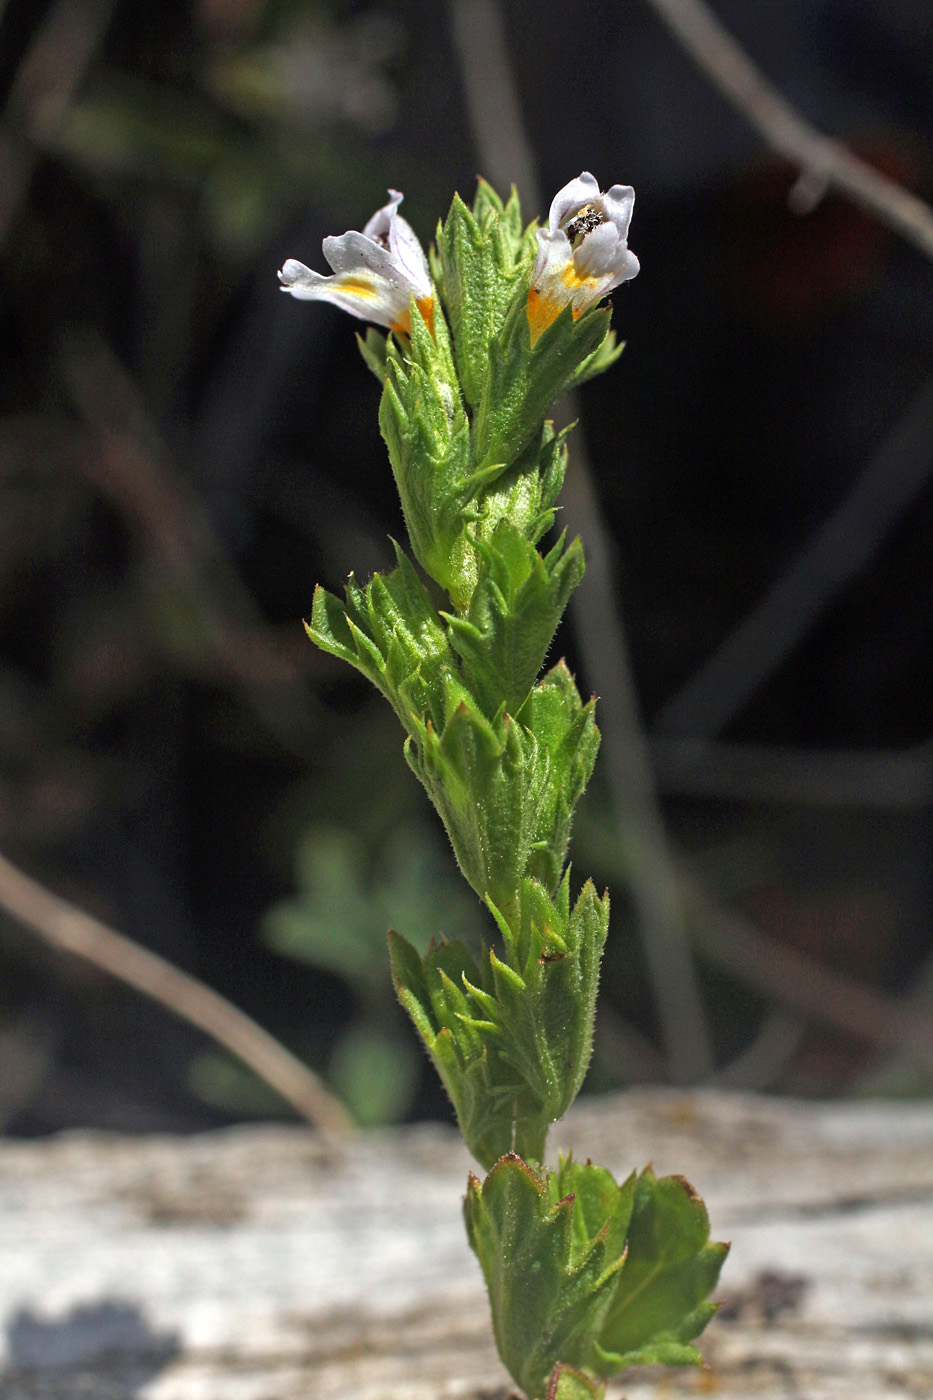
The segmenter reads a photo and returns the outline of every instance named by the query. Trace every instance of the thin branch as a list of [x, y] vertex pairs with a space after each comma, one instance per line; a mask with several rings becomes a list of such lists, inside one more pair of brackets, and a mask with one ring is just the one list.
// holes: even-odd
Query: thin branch
[[720, 92], [756, 128], [770, 146], [802, 170], [798, 190], [801, 208], [814, 206], [813, 195], [831, 187], [878, 218], [929, 257], [933, 257], [933, 209], [809, 124], [766, 78], [702, 0], [646, 0]]
[[[667, 840], [640, 715], [624, 631], [617, 607], [610, 557], [610, 544], [592, 485], [592, 474], [579, 432], [570, 439], [570, 464], [564, 498], [564, 520], [572, 534], [579, 533], [586, 542], [587, 574], [571, 605], [586, 679], [601, 696], [600, 724], [609, 775], [612, 803], [628, 857], [626, 879], [645, 952], [670, 1074], [677, 1083], [703, 1080], [713, 1069], [713, 1054], [694, 963], [675, 863]], [[485, 172], [494, 173], [502, 184], [522, 182], [524, 197], [542, 207], [534, 155], [526, 134], [505, 37], [501, 6], [494, 0], [451, 0], [452, 22], [478, 157]], [[576, 402], [567, 398], [558, 411], [566, 422], [578, 416]]]
[[[672, 1070], [677, 1077], [694, 1078], [705, 1055], [712, 1063], [689, 950], [686, 903], [697, 947], [704, 955], [798, 1014], [772, 1014], [749, 1051], [721, 1072], [725, 1079], [763, 1082], [778, 1060], [782, 1067], [792, 1057], [802, 1032], [800, 1016], [826, 1021], [845, 1032], [891, 1048], [906, 1044], [925, 1063], [933, 1058], [933, 1023], [907, 1012], [886, 997], [827, 970], [764, 935], [747, 922], [700, 896], [677, 868], [665, 839], [653, 776], [641, 727], [624, 634], [617, 615], [608, 541], [593, 494], [591, 476], [577, 440], [570, 441], [577, 450], [568, 476], [565, 516], [587, 541], [588, 576], [577, 597], [584, 603], [575, 613], [583, 663], [590, 680], [604, 697], [601, 722], [615, 805], [629, 856], [627, 877], [645, 942]], [[508, 117], [519, 109], [516, 101], [502, 105], [493, 149], [478, 151], [487, 169], [515, 172], [534, 168], [523, 129]], [[455, 12], [469, 10], [469, 24], [454, 25], [459, 43], [481, 44], [484, 58], [503, 38], [501, 15], [492, 0], [451, 0]], [[863, 527], [877, 526], [878, 493], [886, 494], [878, 478], [891, 470], [891, 455], [883, 449], [885, 461], [856, 499]], [[465, 82], [469, 86], [479, 66], [460, 55]], [[471, 112], [486, 99], [479, 88], [469, 96]], [[499, 53], [497, 69], [511, 80], [507, 57]], [[919, 487], [902, 477], [899, 486], [905, 496]], [[856, 534], [855, 550], [866, 548], [864, 528]], [[917, 424], [912, 413], [906, 428], [915, 438]], [[491, 13], [495, 22], [482, 30], [481, 19]], [[918, 417], [926, 417], [927, 406], [921, 402]], [[894, 443], [898, 457], [905, 444]], [[479, 147], [482, 129], [474, 131]]]
[[570, 464], [564, 494], [563, 525], [586, 541], [587, 571], [571, 605], [585, 676], [601, 699], [600, 724], [615, 817], [626, 858], [625, 881], [637, 918], [672, 1079], [680, 1083], [704, 1080], [713, 1071], [714, 1057], [695, 967], [679, 873], [666, 836], [655, 779], [640, 714], [626, 638], [618, 610], [611, 564], [610, 540], [601, 517], [578, 429], [569, 444]]
[[711, 1083], [716, 1086], [760, 1092], [773, 1087], [780, 1080], [799, 1049], [806, 1032], [806, 1022], [798, 1016], [779, 1010], [773, 1010], [766, 1015], [752, 1043], [712, 1077]]
[[38, 160], [37, 149], [56, 133], [106, 33], [116, 0], [57, 0], [36, 33], [14, 77], [0, 123], [0, 248], [4, 243], [16, 211], [26, 194]]
[[813, 536], [760, 602], [700, 668], [683, 689], [659, 713], [656, 728], [660, 733], [713, 736], [725, 729], [851, 580], [862, 570], [933, 475], [933, 379], [926, 384], [887, 436], [845, 499]]
[[[713, 736], [722, 730], [810, 628], [817, 616], [864, 564], [928, 480], [932, 466], [933, 385], [926, 386], [845, 501], [764, 599], [658, 718], [661, 732]], [[933, 209], [809, 125], [757, 68], [702, 0], [647, 0], [718, 89], [773, 147], [801, 170], [791, 195], [792, 207], [806, 213], [830, 187], [868, 211], [928, 256], [933, 258]], [[923, 805], [933, 798], [933, 752], [928, 744], [902, 754], [803, 754], [697, 742], [691, 752], [661, 738], [653, 750], [665, 785], [678, 791], [747, 798], [753, 788], [758, 799], [895, 806]], [[847, 988], [778, 945], [763, 944], [757, 931], [710, 910], [698, 937], [707, 955], [755, 981], [781, 999], [816, 1016], [847, 1007], [844, 1028], [930, 1066], [931, 1023], [916, 1016], [924, 1001], [903, 1007], [875, 1002], [863, 989]]]
[[497, 189], [505, 193], [513, 183], [517, 187], [524, 210], [541, 209], [541, 196], [534, 153], [525, 135], [519, 97], [508, 52], [502, 8], [495, 0], [450, 0], [450, 14], [474, 144], [482, 164], [482, 174]]
[[892, 810], [909, 810], [933, 805], [933, 743], [927, 742], [900, 751], [810, 750], [778, 746], [722, 742], [718, 740], [657, 737], [650, 744], [657, 779], [663, 791], [684, 796], [767, 804], [781, 803], [833, 807], [862, 807]]
[[297, 1113], [331, 1139], [340, 1139], [352, 1130], [352, 1122], [341, 1104], [329, 1092], [314, 1073], [255, 1022], [213, 990], [38, 884], [0, 854], [0, 907], [56, 949], [81, 958], [147, 996], [212, 1037], [272, 1087]]
[[[917, 1063], [917, 1036], [912, 1032], [905, 1043], [879, 1058], [878, 1062], [864, 1075], [859, 1085], [859, 1091], [864, 1094], [885, 1095], [898, 1094], [902, 1087], [906, 1072]], [[933, 1015], [933, 954], [928, 954], [903, 1000], [903, 1004], [908, 1011], [928, 1021]]]
[[306, 756], [312, 744], [310, 691], [305, 683], [312, 670], [321, 671], [320, 663], [296, 626], [293, 640], [285, 640], [265, 623], [253, 598], [214, 533], [202, 501], [176, 467], [134, 384], [105, 343], [96, 334], [71, 332], [62, 337], [58, 366], [69, 397], [97, 437], [100, 455], [82, 458], [83, 471], [135, 532], [165, 580], [193, 605], [190, 620], [197, 650], [191, 657], [240, 691], [252, 709], [286, 749]]
[[752, 985], [795, 1012], [830, 1025], [848, 1035], [887, 1049], [898, 1049], [927, 1068], [933, 1068], [933, 1021], [909, 1007], [830, 969], [763, 933], [742, 917], [714, 906], [694, 889], [693, 929], [697, 946], [710, 961]]

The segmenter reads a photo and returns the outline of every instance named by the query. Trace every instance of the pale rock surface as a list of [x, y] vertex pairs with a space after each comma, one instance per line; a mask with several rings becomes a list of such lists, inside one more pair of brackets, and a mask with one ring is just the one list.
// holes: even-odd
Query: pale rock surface
[[[452, 1131], [427, 1128], [362, 1136], [334, 1154], [305, 1129], [247, 1127], [193, 1138], [131, 1138], [76, 1133], [45, 1141], [0, 1143], [0, 1400], [370, 1400], [504, 1400], [509, 1385], [493, 1351], [479, 1270], [465, 1243], [459, 1209], [470, 1160]], [[929, 1400], [933, 1395], [933, 1110], [925, 1105], [797, 1103], [728, 1095], [634, 1092], [582, 1103], [552, 1135], [552, 1152], [569, 1145], [622, 1173], [652, 1161], [657, 1172], [683, 1172], [710, 1206], [714, 1236], [734, 1242], [718, 1294], [726, 1305], [705, 1336], [706, 1372], [633, 1372], [610, 1390], [614, 1400], [688, 1396], [746, 1400]]]

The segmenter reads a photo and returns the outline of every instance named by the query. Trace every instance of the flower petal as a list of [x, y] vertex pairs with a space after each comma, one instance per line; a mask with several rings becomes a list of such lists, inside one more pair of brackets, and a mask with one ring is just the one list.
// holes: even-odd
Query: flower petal
[[404, 274], [397, 266], [389, 249], [360, 232], [350, 231], [342, 235], [325, 237], [322, 244], [325, 257], [335, 273], [342, 274], [365, 269], [381, 277], [387, 277], [394, 281], [404, 280]]
[[620, 238], [614, 224], [607, 222], [590, 231], [580, 242], [574, 253], [574, 263], [579, 275], [587, 277], [607, 277], [611, 284], [606, 290], [611, 290], [622, 282], [635, 276], [639, 270], [638, 258], [628, 249], [624, 238]]
[[288, 259], [277, 274], [283, 291], [287, 292], [299, 299], [315, 300], [321, 296], [317, 286], [330, 280], [294, 259]]
[[352, 231], [323, 239], [323, 251], [335, 275], [328, 277], [322, 276], [293, 259], [288, 259], [279, 275], [283, 289], [300, 299], [328, 301], [358, 317], [406, 334], [410, 333], [410, 306], [413, 295], [422, 315], [433, 329], [433, 291], [426, 258], [414, 232], [397, 211], [403, 197], [399, 191], [389, 190], [390, 202], [373, 215], [362, 232]]
[[[532, 345], [569, 303], [575, 319], [619, 285], [639, 273], [639, 261], [628, 248], [626, 238], [634, 204], [634, 190], [629, 186], [615, 185], [602, 194], [593, 175], [585, 171], [558, 192], [551, 204], [548, 228], [537, 231], [538, 251], [530, 282], [526, 311]], [[586, 216], [576, 218], [585, 208]]]
[[537, 231], [538, 252], [531, 278], [526, 311], [533, 346], [544, 330], [555, 320], [572, 296], [572, 292], [568, 290], [566, 278], [574, 276], [573, 256], [570, 241], [562, 230], [553, 231], [541, 229]]
[[404, 197], [401, 192], [389, 189], [390, 202], [374, 214], [363, 229], [363, 234], [388, 250], [398, 266], [408, 278], [417, 296], [422, 297], [430, 294], [431, 290], [428, 263], [418, 238], [411, 226], [398, 212], [398, 207]]
[[619, 244], [619, 234], [613, 223], [607, 221], [590, 230], [579, 242], [574, 253], [574, 263], [579, 274], [583, 276], [604, 275], [608, 269]]
[[291, 258], [284, 265], [279, 275], [283, 290], [299, 299], [327, 301], [357, 317], [391, 328], [406, 329], [410, 318], [410, 288], [397, 287], [364, 268], [355, 268], [326, 278]]
[[596, 202], [600, 197], [599, 183], [590, 172], [583, 171], [580, 176], [570, 182], [557, 192], [551, 204], [549, 214], [549, 230], [555, 232], [585, 205]]
[[381, 208], [371, 217], [362, 230], [363, 235], [377, 241], [383, 238], [387, 238], [390, 230], [392, 219], [404, 197], [401, 192], [392, 189], [388, 191], [390, 197], [389, 203]]
[[415, 232], [402, 216], [396, 214], [389, 232], [389, 247], [397, 262], [404, 270], [417, 294], [423, 297], [431, 295], [431, 283], [428, 262]]
[[613, 186], [600, 197], [599, 208], [614, 225], [623, 239], [627, 238], [635, 200], [635, 192], [631, 186], [617, 184]]

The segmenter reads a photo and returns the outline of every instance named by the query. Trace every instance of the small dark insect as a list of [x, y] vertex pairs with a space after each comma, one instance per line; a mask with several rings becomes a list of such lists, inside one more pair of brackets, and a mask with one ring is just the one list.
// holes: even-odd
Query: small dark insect
[[584, 237], [604, 222], [604, 216], [589, 204], [583, 208], [574, 218], [566, 228], [567, 237], [574, 246], [578, 239]]
[[388, 251], [390, 245], [388, 234], [382, 232], [374, 235], [372, 240]]

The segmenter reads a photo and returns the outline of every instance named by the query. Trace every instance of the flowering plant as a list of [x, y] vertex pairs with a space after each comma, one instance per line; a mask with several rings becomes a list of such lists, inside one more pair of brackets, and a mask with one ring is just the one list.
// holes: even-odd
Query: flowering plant
[[438, 810], [465, 878], [488, 909], [500, 940], [475, 954], [461, 942], [438, 939], [422, 958], [401, 935], [389, 933], [395, 987], [448, 1091], [467, 1145], [487, 1175], [470, 1177], [464, 1208], [468, 1237], [486, 1277], [499, 1356], [530, 1400], [600, 1400], [606, 1378], [635, 1363], [696, 1364], [702, 1358], [691, 1344], [716, 1309], [709, 1301], [727, 1249], [711, 1242], [704, 1204], [684, 1179], [634, 1173], [619, 1185], [605, 1168], [561, 1157], [556, 1168], [545, 1167], [547, 1127], [564, 1113], [582, 1086], [591, 1052], [599, 964], [608, 928], [609, 903], [588, 880], [573, 899], [567, 856], [573, 811], [591, 774], [599, 742], [592, 700], [585, 704], [563, 660], [540, 675], [551, 640], [584, 567], [581, 543], [561, 536], [542, 553], [537, 546], [551, 528], [567, 462], [564, 438], [544, 417], [555, 398], [611, 365], [620, 353], [600, 299], [639, 270], [626, 242], [635, 193], [620, 184], [603, 193], [586, 171], [554, 196], [546, 229], [524, 228], [516, 194], [505, 204], [482, 180], [471, 209], [456, 195], [429, 262], [399, 210], [399, 193], [362, 230], [323, 242], [334, 275], [326, 278], [289, 259], [279, 275], [284, 289], [299, 298], [327, 300], [390, 331], [387, 336], [371, 328], [359, 345], [383, 389], [379, 417], [417, 566], [450, 598], [446, 607], [406, 553], [396, 545], [397, 568], [362, 585], [351, 576], [343, 600], [318, 587], [307, 629], [312, 641], [361, 670], [391, 702], [406, 733], [404, 755]]

